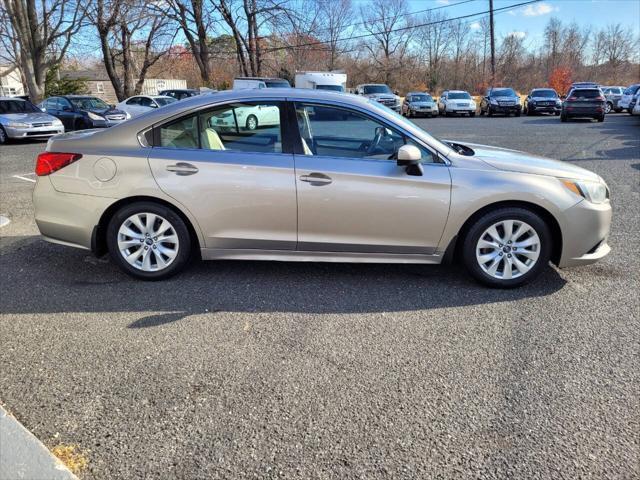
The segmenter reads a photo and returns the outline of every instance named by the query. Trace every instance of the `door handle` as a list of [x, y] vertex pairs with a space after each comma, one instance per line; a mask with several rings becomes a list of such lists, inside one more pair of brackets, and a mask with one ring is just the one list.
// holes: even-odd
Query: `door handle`
[[180, 162], [174, 165], [168, 165], [166, 168], [167, 171], [175, 173], [180, 176], [185, 176], [192, 175], [198, 172], [198, 168], [191, 164], [183, 162]]
[[330, 176], [320, 173], [315, 172], [308, 175], [302, 175], [300, 178], [301, 181], [309, 183], [313, 186], [318, 186], [327, 185], [333, 182]]

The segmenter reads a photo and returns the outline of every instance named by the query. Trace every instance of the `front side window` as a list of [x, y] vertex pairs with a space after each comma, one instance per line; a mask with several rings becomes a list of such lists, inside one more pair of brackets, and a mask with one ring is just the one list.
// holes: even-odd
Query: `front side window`
[[361, 160], [395, 161], [395, 156], [399, 148], [407, 143], [417, 146], [422, 152], [422, 162], [434, 162], [435, 158], [430, 151], [389, 126], [362, 114], [351, 110], [329, 106], [300, 103], [296, 103], [296, 116], [305, 155], [312, 156], [316, 155], [321, 156], [340, 157]]
[[139, 105], [140, 103], [140, 97], [134, 97], [130, 99], [125, 103], [128, 105]]
[[240, 151], [262, 153], [282, 153], [282, 137], [280, 117], [281, 104], [277, 102], [257, 103], [241, 103], [237, 102], [214, 108], [205, 112], [185, 117], [159, 127], [159, 137], [157, 143], [160, 147], [171, 148]]

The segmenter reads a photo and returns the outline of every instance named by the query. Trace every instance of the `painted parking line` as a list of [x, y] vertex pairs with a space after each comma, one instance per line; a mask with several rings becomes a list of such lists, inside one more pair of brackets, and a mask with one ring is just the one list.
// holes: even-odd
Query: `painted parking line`
[[35, 173], [25, 173], [27, 174], [19, 175], [13, 175], [13, 178], [16, 178], [25, 181], [29, 182], [36, 183], [36, 180], [32, 178], [28, 178], [28, 177], [33, 176], [35, 176]]

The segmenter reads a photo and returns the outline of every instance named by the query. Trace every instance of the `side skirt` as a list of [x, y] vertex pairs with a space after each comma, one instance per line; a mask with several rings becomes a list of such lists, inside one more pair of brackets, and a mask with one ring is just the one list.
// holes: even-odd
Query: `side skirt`
[[440, 264], [443, 258], [442, 254], [421, 255], [417, 254], [358, 253], [348, 252], [326, 252], [279, 250], [237, 249], [218, 249], [202, 248], [201, 255], [203, 260], [248, 260], [314, 262], [355, 263], [377, 263], [422, 264]]

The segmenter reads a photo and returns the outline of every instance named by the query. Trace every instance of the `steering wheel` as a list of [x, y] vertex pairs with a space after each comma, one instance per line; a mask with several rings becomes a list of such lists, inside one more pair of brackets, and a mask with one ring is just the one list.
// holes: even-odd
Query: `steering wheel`
[[366, 151], [367, 155], [374, 155], [379, 148], [382, 141], [386, 134], [384, 127], [376, 127], [375, 131], [375, 135], [373, 139], [369, 145]]

